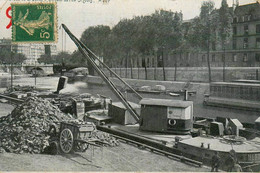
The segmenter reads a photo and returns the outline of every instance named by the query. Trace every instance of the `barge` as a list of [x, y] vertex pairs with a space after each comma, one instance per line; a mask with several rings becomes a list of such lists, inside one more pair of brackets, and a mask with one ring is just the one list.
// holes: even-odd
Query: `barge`
[[255, 81], [236, 81], [234, 82], [214, 82], [210, 84], [210, 91], [209, 95], [205, 95], [204, 101], [204, 105], [222, 107], [241, 109], [251, 111], [260, 111], [260, 86], [259, 82]]

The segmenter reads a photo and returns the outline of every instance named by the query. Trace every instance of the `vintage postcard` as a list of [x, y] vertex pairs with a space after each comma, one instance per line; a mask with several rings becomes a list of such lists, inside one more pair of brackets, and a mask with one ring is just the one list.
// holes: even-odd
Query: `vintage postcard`
[[64, 172], [239, 172], [260, 172], [260, 167], [260, 3], [255, 0], [0, 0], [0, 172]]

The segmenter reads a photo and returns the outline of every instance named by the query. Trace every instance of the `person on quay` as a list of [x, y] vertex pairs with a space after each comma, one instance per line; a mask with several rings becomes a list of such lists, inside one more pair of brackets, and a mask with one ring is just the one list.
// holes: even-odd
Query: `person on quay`
[[226, 161], [226, 163], [228, 167], [227, 171], [230, 172], [232, 172], [236, 163], [237, 163], [237, 160], [235, 150], [231, 149], [233, 150], [230, 150], [229, 155]]
[[211, 172], [218, 172], [218, 169], [220, 165], [220, 160], [221, 160], [218, 152], [216, 150], [215, 153], [212, 157], [212, 161], [211, 166], [212, 167]]

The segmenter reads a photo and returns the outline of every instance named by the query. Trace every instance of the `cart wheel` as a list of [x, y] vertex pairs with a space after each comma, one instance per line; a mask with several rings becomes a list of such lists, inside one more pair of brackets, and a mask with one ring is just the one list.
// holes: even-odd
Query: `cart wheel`
[[60, 135], [60, 145], [62, 152], [67, 153], [71, 152], [71, 151], [73, 147], [73, 135], [71, 131], [71, 130], [68, 129], [64, 129], [64, 131], [63, 129]]

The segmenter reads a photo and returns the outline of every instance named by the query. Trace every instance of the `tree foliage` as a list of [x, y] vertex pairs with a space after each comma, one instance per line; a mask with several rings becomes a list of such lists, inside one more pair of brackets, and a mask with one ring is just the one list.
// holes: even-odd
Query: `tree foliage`
[[108, 43], [108, 38], [110, 34], [111, 31], [109, 26], [99, 25], [98, 26], [90, 27], [83, 32], [80, 40], [88, 46], [92, 51], [96, 52], [97, 55], [102, 57], [107, 49]]
[[10, 63], [18, 64], [22, 63], [26, 58], [24, 54], [11, 52], [9, 51], [2, 50], [1, 52], [0, 50], [0, 63], [1, 63], [12, 64]]
[[106, 26], [91, 27], [84, 31], [80, 40], [84, 43], [98, 55], [110, 59], [122, 59], [132, 57], [138, 55], [146, 55], [152, 52], [156, 52], [161, 47], [174, 49], [179, 46], [182, 38], [182, 14], [180, 13], [162, 10], [160, 10], [148, 16], [138, 16], [131, 19], [122, 19], [118, 24], [114, 26], [111, 30]]
[[62, 64], [63, 60], [68, 59], [66, 58], [70, 58], [70, 57], [69, 53], [65, 52], [61, 52], [57, 55], [50, 56], [46, 55], [42, 55], [38, 60], [38, 62], [42, 63], [51, 64]]
[[221, 6], [219, 10], [219, 22], [218, 20], [219, 28], [218, 26], [220, 40], [221, 40], [222, 49], [224, 48], [226, 44], [230, 39], [230, 38], [232, 35], [232, 14], [229, 8], [226, 0], [222, 0]]

